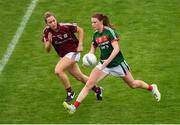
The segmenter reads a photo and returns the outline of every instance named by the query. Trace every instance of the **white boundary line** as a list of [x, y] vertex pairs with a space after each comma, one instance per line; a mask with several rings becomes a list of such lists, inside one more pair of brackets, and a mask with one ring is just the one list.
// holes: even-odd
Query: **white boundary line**
[[0, 75], [1, 73], [8, 62], [15, 48], [17, 43], [18, 43], [19, 39], [21, 36], [23, 32], [30, 17], [31, 17], [32, 13], [38, 2], [38, 0], [32, 0], [31, 3], [27, 9], [27, 10], [16, 32], [8, 46], [8, 47], [5, 53], [0, 61]]

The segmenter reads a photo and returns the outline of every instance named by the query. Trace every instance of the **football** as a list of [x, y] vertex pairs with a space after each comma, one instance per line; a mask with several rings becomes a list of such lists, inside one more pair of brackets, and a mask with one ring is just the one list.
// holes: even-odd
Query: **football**
[[88, 66], [92, 66], [96, 64], [97, 62], [96, 56], [95, 55], [91, 53], [88, 53], [84, 55], [83, 58], [83, 65]]

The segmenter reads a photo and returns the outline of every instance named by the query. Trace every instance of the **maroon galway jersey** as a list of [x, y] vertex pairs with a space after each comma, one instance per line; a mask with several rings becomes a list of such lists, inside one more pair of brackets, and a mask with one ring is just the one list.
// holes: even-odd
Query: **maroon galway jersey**
[[[57, 32], [53, 30], [49, 27], [47, 26], [44, 31], [43, 40], [45, 42], [48, 41], [48, 33], [51, 32], [52, 34], [52, 44], [54, 48], [60, 57], [62, 57], [66, 55], [67, 53], [72, 52], [77, 52], [78, 42], [79, 44], [79, 42], [74, 33], [77, 32], [77, 26], [72, 24], [60, 24], [62, 23], [58, 24], [57, 28], [58, 28]], [[44, 40], [45, 38], [45, 41]]]

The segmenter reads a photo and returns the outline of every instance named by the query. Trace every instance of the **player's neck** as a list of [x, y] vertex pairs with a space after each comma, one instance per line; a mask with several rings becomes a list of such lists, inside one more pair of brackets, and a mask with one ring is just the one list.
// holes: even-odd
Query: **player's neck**
[[104, 25], [100, 25], [99, 31], [101, 34], [104, 30]]
[[58, 32], [58, 24], [54, 27], [52, 27], [52, 30], [56, 32]]
[[56, 29], [52, 29], [53, 31], [58, 32], [58, 31], [57, 27]]

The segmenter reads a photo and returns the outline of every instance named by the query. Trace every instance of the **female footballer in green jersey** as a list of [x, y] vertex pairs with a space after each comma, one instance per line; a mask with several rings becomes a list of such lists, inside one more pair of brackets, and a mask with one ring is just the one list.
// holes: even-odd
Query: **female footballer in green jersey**
[[99, 64], [93, 69], [86, 84], [83, 89], [82, 89], [75, 102], [74, 105], [70, 105], [65, 102], [63, 103], [65, 108], [67, 109], [70, 114], [74, 113], [80, 104], [86, 97], [88, 95], [89, 91], [92, 87], [98, 83], [98, 78], [106, 78], [104, 77], [110, 74], [114, 76], [121, 77], [128, 86], [132, 88], [141, 88], [146, 89], [152, 92], [153, 95], [157, 101], [160, 101], [161, 96], [156, 84], [149, 85], [145, 82], [141, 80], [135, 80], [132, 75], [131, 73], [128, 65], [124, 59], [119, 46], [118, 42], [119, 38], [117, 34], [111, 27], [111, 25], [108, 17], [102, 14], [96, 14], [92, 16], [91, 20], [92, 26], [95, 31], [94, 35], [93, 36], [93, 41], [91, 46], [90, 53], [94, 54], [97, 47], [99, 47], [101, 52]]

